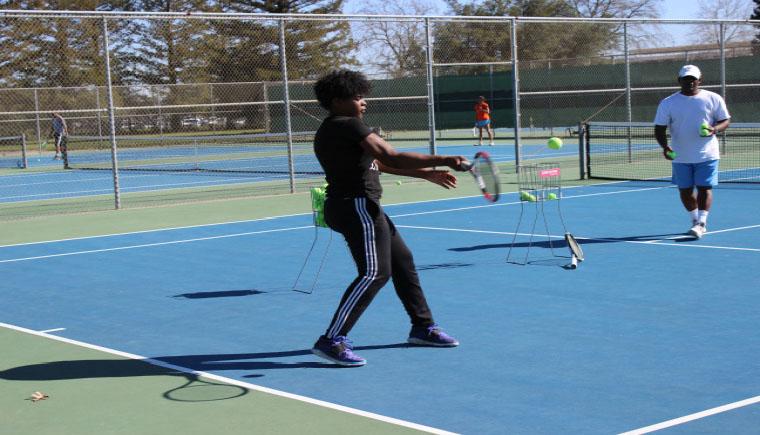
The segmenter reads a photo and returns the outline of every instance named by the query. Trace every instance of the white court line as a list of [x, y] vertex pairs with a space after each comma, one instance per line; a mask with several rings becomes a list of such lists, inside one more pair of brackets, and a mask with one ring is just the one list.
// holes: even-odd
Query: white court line
[[[738, 227], [720, 230], [710, 231], [706, 233], [703, 237], [705, 236], [722, 233], [742, 230], [756, 228], [760, 227], [760, 225], [752, 225], [748, 226]], [[659, 242], [663, 240], [678, 240], [688, 238], [693, 238], [690, 236], [680, 235], [678, 236], [670, 237], [660, 240], [654, 240], [644, 242], [646, 243], [655, 243]]]
[[[499, 207], [519, 204], [524, 201], [515, 201], [506, 203], [492, 204], [477, 206], [472, 206], [455, 208], [413, 213], [391, 215], [391, 217], [403, 217], [423, 215], [475, 209], [489, 207]], [[664, 186], [660, 187], [644, 188], [634, 189], [630, 189], [608, 192], [601, 192], [588, 194], [572, 195], [563, 195], [561, 200], [600, 196], [614, 194], [637, 192], [643, 191], [663, 189], [669, 187]], [[516, 194], [516, 192], [509, 192], [512, 194]], [[572, 186], [575, 187], [583, 187], [581, 186]]]
[[[58, 185], [66, 183], [77, 183], [93, 181], [113, 181], [112, 174], [108, 173], [103, 175], [105, 176], [94, 178], [81, 178], [66, 180], [59, 180], [36, 182], [30, 183], [12, 184], [8, 185], [4, 184], [0, 185], [0, 189], [15, 187], [25, 187], [52, 184]], [[141, 175], [132, 174], [120, 175], [120, 179], [130, 179], [146, 177], [153, 177], [162, 176], [159, 174], [139, 174]]]
[[229, 384], [242, 387], [246, 389], [266, 393], [315, 405], [396, 425], [435, 434], [450, 435], [454, 433], [435, 428], [369, 412], [332, 403], [308, 397], [290, 393], [217, 375], [172, 364], [159, 360], [145, 357], [79, 341], [47, 334], [21, 327], [0, 322], [1, 327], [61, 342], [134, 360], [142, 361], [148, 364]]
[[176, 244], [200, 241], [211, 240], [235, 237], [258, 234], [279, 232], [303, 229], [310, 229], [315, 227], [312, 224], [307, 226], [295, 227], [280, 229], [267, 230], [247, 232], [223, 235], [181, 240], [135, 245], [80, 251], [68, 252], [56, 254], [0, 260], [0, 264], [51, 258], [77, 255], [133, 249], [147, 247], [159, 246]]
[[[275, 232], [280, 232], [312, 228], [312, 225], [296, 227], [239, 233], [224, 235], [136, 245], [71, 252], [56, 254], [0, 260], [0, 264], [85, 254], [114, 251], [193, 242]], [[660, 241], [641, 241], [576, 237], [580, 240], [595, 240], [599, 241], [633, 243], [653, 245], [730, 250], [760, 252], [760, 249], [716, 246], [691, 244], [672, 244], [652, 243]], [[508, 203], [454, 208], [434, 211], [392, 215], [394, 217], [414, 216], [474, 209], [486, 207], [494, 207], [519, 204], [520, 201]], [[397, 225], [398, 227], [446, 231], [475, 232], [489, 234], [515, 235], [515, 232], [486, 231], [431, 227]], [[623, 193], [666, 188], [664, 187], [655, 187], [611, 192], [607, 192], [569, 196], [565, 198], [577, 198], [610, 194], [615, 193]], [[121, 234], [131, 234], [162, 231], [166, 231], [167, 229], [150, 230], [126, 233]], [[714, 233], [757, 227], [752, 226], [714, 231]], [[221, 225], [225, 224], [211, 224], [174, 228], [173, 229]], [[69, 240], [78, 240], [107, 236], [92, 236]], [[564, 237], [552, 235], [548, 237], [560, 239]], [[0, 248], [5, 247], [23, 245], [24, 244], [1, 246]], [[35, 242], [30, 244], [49, 243], [51, 242]], [[272, 217], [259, 220], [270, 220], [276, 218]], [[517, 235], [527, 236], [529, 234], [517, 233]], [[289, 216], [307, 215], [307, 213]], [[251, 221], [237, 221], [241, 222], [253, 222]]]
[[[582, 240], [608, 242], [624, 243], [641, 244], [651, 246], [655, 245], [659, 246], [700, 248], [745, 251], [756, 252], [760, 252], [760, 248], [748, 248], [730, 247], [692, 244], [650, 243], [653, 241], [644, 241], [597, 238], [583, 237], [576, 236], [576, 240]], [[531, 234], [497, 231], [477, 230], [450, 228], [404, 225], [396, 225], [396, 227], [403, 228], [442, 231], [491, 234], [506, 235], [516, 235], [529, 236]], [[552, 235], [548, 235], [549, 238], [555, 238], [560, 239], [565, 236]], [[544, 237], [547, 235], [534, 235]]]
[[50, 329], [38, 331], [38, 332], [48, 334], [46, 333], [59, 332], [67, 329], [65, 328], [52, 328], [54, 329]]
[[696, 413], [673, 419], [663, 422], [622, 433], [619, 435], [637, 435], [644, 434], [670, 427], [682, 424], [709, 416], [758, 403], [760, 403], [760, 396], [756, 396], [744, 400], [735, 402]]
[[[0, 245], [0, 248], [62, 242], [127, 235], [176, 230], [212, 226], [221, 226], [231, 224], [245, 223], [284, 218], [311, 215], [311, 212], [289, 214], [262, 218], [245, 220], [229, 221], [213, 223], [164, 228], [116, 233], [60, 239], [12, 244], [4, 245]], [[399, 206], [461, 200], [461, 199], [478, 198], [482, 196], [478, 194], [451, 198], [445, 198], [429, 200], [404, 202], [383, 205], [384, 209]], [[592, 185], [582, 185], [563, 187], [564, 190], [607, 185], [628, 183], [628, 181], [622, 180], [603, 183], [599, 183]], [[517, 192], [508, 192], [503, 195], [517, 194]], [[581, 197], [582, 195], [566, 197], [569, 198]], [[407, 216], [405, 215], [393, 215], [392, 217]], [[452, 209], [450, 211], [460, 210], [458, 209]], [[306, 194], [306, 191], [301, 194]]]
[[[270, 232], [296, 230], [314, 227], [312, 226], [295, 227], [273, 230], [240, 233], [218, 236], [214, 236], [148, 244], [134, 245], [94, 250], [79, 251], [57, 254], [1, 260], [0, 263], [6, 263], [75, 255], [103, 252], [182, 243], [233, 237]], [[0, 246], [0, 248], [74, 240], [79, 240], [104, 237], [162, 231], [209, 226], [223, 225], [231, 223], [240, 223], [275, 219], [279, 217], [271, 217], [256, 220], [231, 222], [216, 224], [207, 224], [166, 229], [149, 230], [99, 236], [93, 236], [52, 241], [26, 243]], [[392, 217], [404, 217], [475, 209], [487, 207], [495, 207], [519, 204], [520, 201], [507, 203], [462, 207], [440, 210], [392, 215]], [[634, 192], [645, 190], [660, 189], [665, 187], [655, 187], [657, 188], [628, 189], [619, 191], [567, 196], [562, 198], [577, 198], [610, 194]], [[280, 217], [307, 215], [311, 213], [302, 213]], [[491, 232], [495, 234], [515, 234], [506, 232]], [[424, 201], [432, 202], [447, 201], [451, 199]], [[395, 205], [416, 204], [421, 202], [413, 202]], [[471, 198], [476, 196], [470, 196], [462, 198]]]
[[[0, 263], [6, 263], [75, 255], [121, 250], [181, 243], [232, 237], [271, 232], [296, 230], [306, 228], [313, 228], [313, 226], [302, 226], [296, 227], [273, 230], [240, 233], [218, 236], [214, 236], [148, 244], [134, 245], [122, 247], [107, 248], [95, 250], [79, 251], [50, 255], [0, 260]], [[391, 217], [397, 217], [414, 216], [474, 209], [486, 207], [495, 207], [509, 205], [519, 204], [520, 201], [508, 203], [463, 207], [432, 211], [393, 215]], [[125, 233], [119, 234], [122, 235], [161, 231], [166, 231], [167, 229], [151, 230]], [[600, 194], [587, 194], [585, 195], [568, 196], [567, 198], [576, 198], [588, 196], [595, 196]], [[225, 225], [223, 224], [207, 224], [180, 228], [187, 228], [217, 225]], [[106, 236], [93, 236], [66, 240], [77, 240], [101, 237], [108, 237]], [[24, 245], [28, 244], [10, 245], [0, 246], [0, 248]], [[34, 242], [29, 244], [52, 243], [50, 242]], [[496, 232], [494, 234], [514, 234], [512, 233]], [[304, 213], [290, 216], [307, 215], [311, 213]], [[261, 220], [271, 220], [275, 217], [263, 219]], [[651, 188], [633, 190], [650, 190]], [[623, 194], [627, 191], [616, 191]], [[601, 194], [608, 194], [608, 191]], [[237, 221], [240, 222], [250, 222], [248, 221]]]
[[[255, 222], [285, 218], [303, 216], [311, 216], [313, 212], [299, 213], [252, 219], [203, 224], [145, 230], [89, 236], [76, 237], [63, 239], [59, 239], [3, 245], [0, 245], [0, 248], [4, 248], [31, 245], [53, 243], [91, 239], [121, 236], [127, 235], [179, 230], [197, 228]], [[472, 195], [463, 197], [436, 199], [431, 200], [400, 203], [385, 205], [384, 208], [407, 205], [447, 201], [481, 197], [481, 195]]]
[[[170, 190], [182, 187], [198, 185], [205, 186], [213, 186], [222, 183], [226, 183], [230, 181], [241, 180], [240, 178], [228, 178], [226, 179], [220, 179], [211, 181], [207, 180], [192, 182], [172, 183], [148, 185], [129, 187], [122, 187], [121, 192], [149, 192], [153, 191], [155, 187], [168, 187], [164, 190]], [[109, 193], [113, 191], [113, 187], [100, 189], [77, 191], [70, 191], [55, 193], [49, 193], [33, 194], [10, 196], [5, 196], [0, 199], [25, 199], [30, 202], [33, 198], [56, 195], [44, 200], [56, 200], [64, 198], [67, 199], [76, 198], [69, 195], [88, 193], [96, 193], [100, 192]], [[252, 177], [234, 184], [242, 184], [251, 182], [257, 179], [262, 179], [265, 177]]]

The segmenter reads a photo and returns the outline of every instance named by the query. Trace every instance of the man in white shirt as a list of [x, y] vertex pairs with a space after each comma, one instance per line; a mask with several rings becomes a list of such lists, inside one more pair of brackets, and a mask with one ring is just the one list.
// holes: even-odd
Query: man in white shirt
[[[699, 88], [702, 82], [701, 72], [697, 66], [685, 65], [679, 71], [678, 80], [682, 90], [663, 99], [658, 107], [655, 119], [655, 137], [662, 148], [665, 158], [672, 161], [672, 173], [673, 183], [677, 185], [682, 203], [690, 215], [692, 226], [688, 233], [696, 238], [701, 238], [706, 231], [707, 217], [712, 204], [712, 187], [718, 184], [719, 141], [714, 134], [723, 131], [730, 125], [730, 117], [725, 102], [721, 96], [713, 92]], [[672, 141], [668, 144], [667, 131], [669, 127]]]

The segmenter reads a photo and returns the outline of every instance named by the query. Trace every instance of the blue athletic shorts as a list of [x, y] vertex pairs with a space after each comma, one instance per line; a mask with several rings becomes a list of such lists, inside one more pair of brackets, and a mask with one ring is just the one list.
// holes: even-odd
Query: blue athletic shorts
[[479, 128], [483, 128], [490, 124], [490, 119], [486, 120], [475, 121], [475, 126]]
[[696, 186], [701, 186], [705, 187], [718, 185], [718, 173], [719, 159], [698, 163], [672, 163], [672, 182], [682, 189], [690, 188]]

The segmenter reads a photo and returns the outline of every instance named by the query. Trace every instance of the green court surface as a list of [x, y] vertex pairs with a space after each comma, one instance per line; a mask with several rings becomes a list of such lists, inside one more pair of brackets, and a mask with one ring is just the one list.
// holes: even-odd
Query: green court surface
[[[194, 434], [233, 433], [280, 434], [284, 433], [385, 434], [420, 433], [414, 429], [314, 404], [214, 381], [206, 381], [193, 375], [104, 352], [0, 327], [0, 349], [4, 349], [0, 364], [0, 435], [28, 434]], [[34, 402], [29, 398], [36, 391], [49, 395], [47, 399]]]

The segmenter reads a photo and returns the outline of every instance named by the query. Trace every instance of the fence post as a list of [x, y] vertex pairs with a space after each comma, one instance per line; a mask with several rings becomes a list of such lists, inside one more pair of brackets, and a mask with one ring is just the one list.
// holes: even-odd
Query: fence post
[[288, 79], [286, 50], [285, 27], [285, 20], [281, 18], [279, 29], [279, 38], [281, 67], [281, 71], [283, 84], [283, 94], [285, 114], [287, 144], [289, 181], [290, 185], [290, 193], [295, 193], [295, 172], [293, 156], [292, 129], [290, 111], [289, 84]]
[[520, 124], [521, 124], [520, 105], [519, 76], [517, 45], [517, 21], [515, 17], [510, 20], [511, 32], [511, 49], [512, 71], [513, 96], [514, 122], [515, 162], [515, 169], [518, 174], [521, 161]]
[[95, 91], [97, 114], [97, 125], [98, 141], [100, 142], [102, 139], [102, 128], [101, 109], [100, 98], [99, 87], [96, 85], [94, 85]]
[[725, 35], [725, 23], [721, 22], [720, 25], [720, 70], [721, 90], [721, 94], [725, 101], [727, 99], [726, 90], [726, 70]]
[[268, 92], [268, 82], [263, 81], [263, 88], [264, 114], [265, 132], [270, 133], [271, 131], [271, 123], [270, 112]]
[[432, 32], [429, 18], [425, 18], [426, 55], [427, 87], [428, 123], [430, 141], [429, 145], [431, 154], [437, 154], [436, 132], [435, 117], [434, 94], [433, 69], [433, 57], [432, 36]]
[[119, 174], [117, 158], [117, 149], [115, 121], [113, 94], [110, 66], [109, 44], [107, 20], [104, 16], [102, 20], [103, 44], [105, 65], [106, 85], [108, 104], [109, 134], [111, 146], [112, 169], [114, 188], [114, 193], [115, 209], [121, 209], [119, 181]]
[[632, 120], [632, 107], [631, 88], [630, 65], [629, 53], [628, 34], [628, 27], [626, 22], [623, 25], [624, 54], [625, 72], [625, 83], [626, 105], [626, 117], [628, 125], [627, 130], [627, 139], [628, 161], [632, 162], [631, 124]]
[[[726, 66], [725, 43], [725, 23], [721, 22], [719, 27], [720, 65], [721, 96], [727, 101], [726, 88]], [[726, 153], [726, 140], [725, 131], [720, 134], [720, 154], [723, 155]]]
[[41, 149], [42, 140], [40, 122], [39, 101], [38, 90], [35, 88], [33, 92], [34, 98], [35, 112], [36, 130], [37, 142], [39, 149], [39, 153], [42, 154], [42, 147]]

